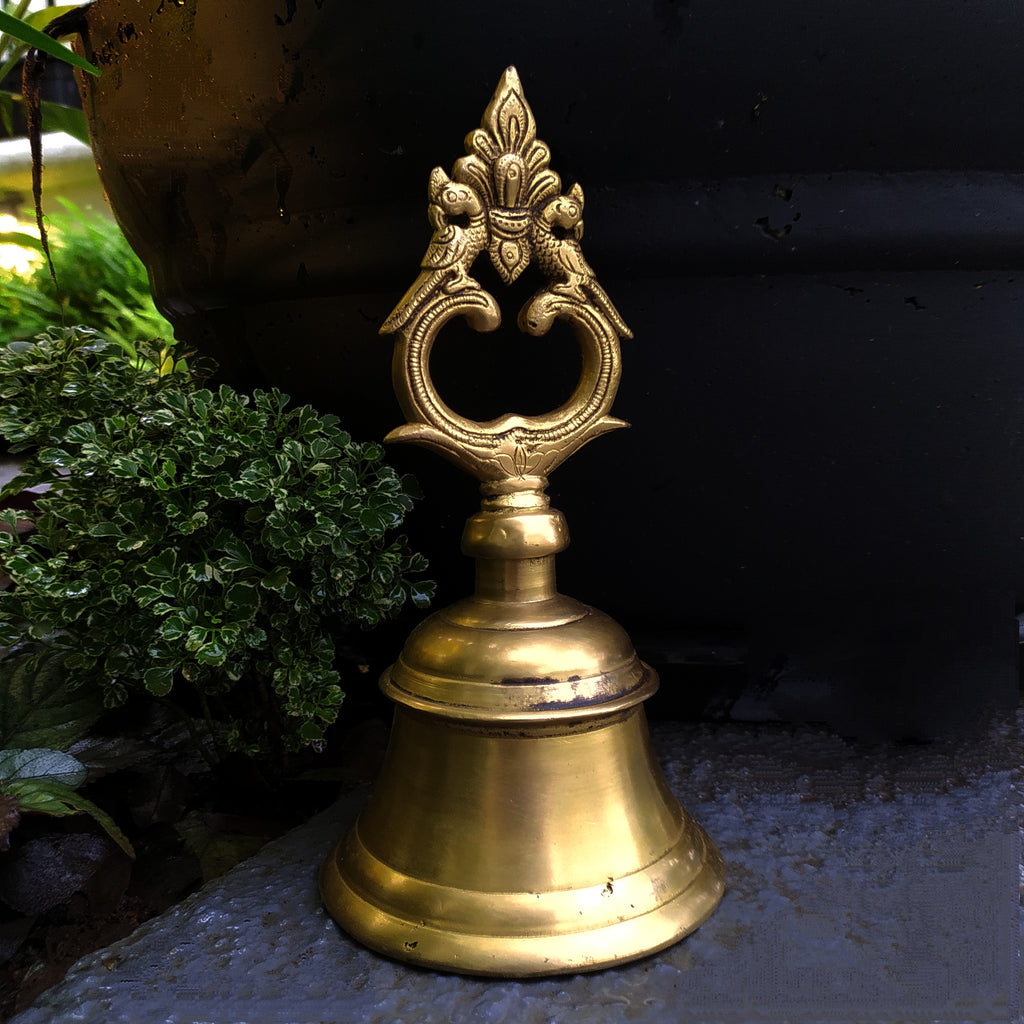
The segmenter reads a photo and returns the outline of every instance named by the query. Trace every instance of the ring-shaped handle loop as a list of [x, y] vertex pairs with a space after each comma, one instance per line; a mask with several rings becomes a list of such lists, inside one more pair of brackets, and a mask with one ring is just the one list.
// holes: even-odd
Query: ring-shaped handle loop
[[519, 315], [519, 328], [534, 337], [547, 334], [557, 318], [569, 322], [580, 345], [582, 360], [581, 377], [567, 402], [545, 414], [529, 416], [510, 413], [482, 423], [456, 413], [441, 398], [430, 375], [430, 358], [434, 343], [449, 320], [461, 316], [477, 331], [494, 331], [501, 323], [501, 313], [495, 298], [470, 277], [466, 286], [451, 294], [440, 292], [422, 305], [397, 335], [393, 364], [393, 385], [408, 423], [392, 431], [386, 440], [412, 442], [432, 449], [484, 481], [519, 480], [546, 476], [558, 465], [594, 437], [629, 424], [609, 415], [621, 374], [619, 339], [616, 329], [596, 306], [550, 289], [538, 291]]

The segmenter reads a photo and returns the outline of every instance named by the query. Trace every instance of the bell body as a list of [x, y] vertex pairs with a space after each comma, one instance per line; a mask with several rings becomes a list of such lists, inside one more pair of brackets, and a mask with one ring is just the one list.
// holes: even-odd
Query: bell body
[[330, 911], [353, 937], [381, 953], [427, 966], [464, 973], [518, 977], [591, 970], [635, 959], [669, 945], [698, 926], [713, 911], [721, 895], [721, 862], [714, 845], [668, 792], [650, 750], [642, 707], [598, 718], [510, 730], [430, 717], [405, 708], [396, 711], [392, 746], [376, 791], [356, 824], [323, 869], [323, 893]]
[[[321, 869], [321, 889], [327, 909], [351, 935], [376, 951], [420, 965], [464, 973], [522, 977], [600, 969], [644, 956], [683, 938], [711, 914], [724, 892], [724, 866], [715, 845], [674, 799], [652, 755], [642, 705], [657, 687], [657, 675], [639, 659], [624, 631], [609, 616], [557, 593], [554, 557], [569, 544], [565, 519], [549, 507], [546, 475], [591, 439], [628, 425], [610, 414], [620, 374], [619, 338], [632, 336], [579, 249], [584, 198], [579, 184], [562, 192], [514, 68], [507, 68], [451, 177], [435, 167], [428, 188], [433, 236], [417, 276], [381, 329], [396, 334], [392, 381], [407, 421], [387, 438], [426, 446], [474, 474], [481, 483], [481, 510], [467, 522], [461, 549], [477, 564], [474, 595], [430, 617], [413, 631], [381, 686], [396, 705], [392, 739], [380, 779], [367, 806]], [[509, 283], [532, 261], [546, 281], [518, 312], [519, 330], [541, 338], [558, 319], [572, 326], [581, 350], [581, 378], [568, 400], [547, 414], [529, 416], [510, 413], [482, 423], [449, 408], [431, 382], [429, 354], [443, 327], [458, 316], [480, 333], [498, 329], [502, 315], [498, 302], [470, 272], [487, 245], [500, 277]], [[637, 534], [646, 520], [617, 489], [611, 471], [602, 483], [608, 544]]]
[[[396, 664], [385, 672], [381, 687], [397, 704], [386, 761], [369, 803], [322, 868], [321, 889], [329, 912], [353, 937], [379, 952], [425, 966], [465, 973], [525, 976], [592, 970], [636, 959], [669, 945], [696, 928], [715, 908], [724, 890], [724, 868], [716, 847], [669, 791], [651, 749], [642, 703], [657, 687], [657, 675], [638, 658], [623, 630], [607, 616], [554, 591], [553, 552], [566, 543], [564, 522], [557, 512], [539, 509], [478, 516], [470, 522], [463, 548], [478, 555], [476, 595], [430, 617], [413, 632]], [[497, 536], [499, 545], [544, 553], [513, 560], [480, 556]]]

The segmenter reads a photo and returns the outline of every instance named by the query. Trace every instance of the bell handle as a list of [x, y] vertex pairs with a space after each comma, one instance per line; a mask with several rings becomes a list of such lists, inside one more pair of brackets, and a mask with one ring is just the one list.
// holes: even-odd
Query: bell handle
[[393, 385], [408, 422], [389, 433], [386, 440], [416, 443], [434, 450], [483, 481], [512, 480], [547, 476], [554, 468], [594, 437], [629, 424], [609, 415], [621, 374], [619, 339], [614, 327], [594, 306], [544, 288], [525, 305], [518, 319], [521, 330], [533, 336], [544, 336], [559, 318], [570, 324], [580, 345], [582, 360], [581, 375], [570, 398], [558, 408], [541, 415], [506, 414], [483, 423], [458, 414], [442, 399], [430, 375], [430, 358], [434, 343], [447, 322], [460, 315], [477, 331], [493, 331], [499, 326], [501, 317], [495, 298], [475, 282], [452, 296], [439, 289], [403, 329], [396, 340], [393, 362]]

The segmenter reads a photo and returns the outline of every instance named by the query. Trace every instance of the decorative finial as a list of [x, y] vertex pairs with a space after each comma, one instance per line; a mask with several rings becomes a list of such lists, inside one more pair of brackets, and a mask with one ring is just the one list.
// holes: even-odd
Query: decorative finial
[[[438, 166], [430, 173], [427, 216], [434, 230], [418, 276], [381, 328], [381, 334], [398, 333], [394, 365], [395, 389], [409, 422], [388, 434], [388, 440], [417, 443], [434, 449], [484, 481], [510, 481], [512, 489], [535, 489], [551, 470], [593, 437], [628, 424], [609, 415], [621, 373], [618, 339], [633, 337], [582, 254], [584, 196], [578, 183], [562, 194], [560, 177], [549, 168], [550, 150], [537, 136], [535, 121], [514, 67], [507, 68], [485, 111], [481, 126], [466, 137], [467, 155], [455, 163], [451, 178]], [[538, 337], [547, 333], [557, 318], [569, 321], [578, 336], [583, 356], [582, 375], [571, 398], [559, 408], [540, 417], [508, 414], [483, 424], [461, 416], [444, 404], [429, 376], [430, 349], [443, 326], [455, 316], [464, 316], [476, 331], [494, 331], [501, 323], [500, 305], [470, 274], [474, 261], [486, 249], [502, 281], [511, 285], [532, 261], [545, 278], [545, 284], [525, 305], [518, 316], [519, 330]]]
[[532, 209], [560, 192], [560, 177], [549, 169], [550, 149], [536, 138], [536, 127], [532, 111], [524, 99], [518, 75], [513, 66], [505, 72], [484, 114], [482, 126], [466, 136], [467, 156], [457, 161], [454, 171], [456, 180], [474, 186], [485, 198], [489, 213], [490, 237], [488, 249], [493, 265], [506, 284], [511, 284], [529, 264], [532, 255], [530, 231]]

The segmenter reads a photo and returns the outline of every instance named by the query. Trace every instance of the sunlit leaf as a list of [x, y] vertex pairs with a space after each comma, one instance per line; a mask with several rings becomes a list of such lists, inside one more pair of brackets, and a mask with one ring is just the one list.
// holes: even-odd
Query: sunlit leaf
[[0, 245], [4, 245], [9, 244], [42, 252], [42, 247], [40, 239], [36, 236], [25, 232], [15, 231], [2, 231], [0, 234]]
[[3, 784], [4, 791], [17, 798], [20, 813], [39, 813], [57, 816], [65, 816], [78, 813], [86, 813], [92, 817], [130, 858], [135, 859], [135, 852], [130, 842], [108, 813], [67, 786], [50, 780], [38, 779], [25, 779]]
[[36, 748], [24, 750], [12, 749], [0, 750], [0, 790], [10, 793], [10, 784], [16, 780], [47, 780], [71, 787], [79, 786], [85, 781], [87, 774], [86, 769], [72, 756], [63, 752], [46, 748]]
[[3, 11], [0, 11], [0, 31], [31, 46], [96, 76], [100, 76], [100, 71], [96, 66], [67, 48], [54, 39], [23, 21]]

